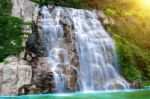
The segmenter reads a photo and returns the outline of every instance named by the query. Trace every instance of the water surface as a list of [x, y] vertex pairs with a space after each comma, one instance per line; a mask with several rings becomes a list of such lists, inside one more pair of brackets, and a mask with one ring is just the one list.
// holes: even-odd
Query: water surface
[[131, 91], [115, 91], [111, 92], [113, 91], [108, 92], [110, 91], [96, 92], [79, 92], [67, 94], [66, 93], [64, 94], [46, 94], [32, 95], [16, 96], [12, 96], [0, 97], [0, 99], [150, 99], [150, 90], [131, 90], [133, 91], [129, 90]]

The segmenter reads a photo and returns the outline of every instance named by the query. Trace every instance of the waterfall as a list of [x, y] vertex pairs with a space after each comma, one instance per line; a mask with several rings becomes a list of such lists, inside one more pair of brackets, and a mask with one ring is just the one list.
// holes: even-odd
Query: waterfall
[[117, 66], [116, 60], [116, 56], [114, 43], [113, 41], [108, 34], [104, 29], [101, 24], [97, 17], [97, 15], [95, 11], [75, 10], [71, 12], [74, 13], [77, 17], [72, 18], [73, 22], [74, 22], [76, 38], [76, 45], [79, 57], [80, 69], [80, 86], [81, 90], [85, 91], [87, 90], [91, 91], [98, 90], [110, 90], [125, 89], [129, 88], [129, 87], [126, 81], [120, 76], [116, 70]]
[[[61, 72], [63, 72], [61, 68], [61, 67], [63, 64], [68, 65], [69, 63], [68, 55], [67, 50], [63, 47], [65, 46], [63, 36], [64, 35], [63, 28], [59, 23], [59, 18], [60, 20], [59, 14], [60, 14], [59, 12], [53, 13], [49, 13], [49, 9], [45, 6], [41, 8], [41, 20], [42, 26], [41, 33], [43, 34], [42, 38], [43, 40], [42, 45], [45, 50], [44, 54], [47, 56], [48, 60], [52, 67], [51, 68], [54, 74], [55, 85], [56, 87], [57, 92], [64, 92], [65, 90], [65, 89], [64, 85], [66, 80], [66, 76]], [[60, 56], [62, 56], [64, 57], [64, 61], [62, 62], [61, 63]]]
[[[42, 24], [39, 31], [41, 32], [43, 41], [42, 44], [43, 49], [44, 47], [44, 53], [49, 62], [49, 66], [52, 70], [53, 71], [56, 90], [58, 92], [68, 92], [68, 87], [67, 89], [69, 79], [70, 79], [66, 71], [68, 71], [65, 69], [69, 67], [71, 68], [75, 68], [77, 71], [77, 84], [75, 90], [79, 89], [80, 91], [84, 91], [107, 90], [111, 90], [128, 89], [129, 87], [128, 83], [126, 81], [123, 77], [119, 75], [116, 68], [117, 68], [115, 48], [113, 40], [110, 38], [109, 34], [105, 31], [97, 17], [96, 11], [91, 11], [79, 9], [67, 8], [61, 7], [57, 7], [49, 9], [45, 6], [44, 5], [41, 9], [39, 19], [42, 22], [38, 24]], [[68, 49], [67, 50], [67, 45], [65, 41], [64, 35], [65, 35], [64, 27], [61, 23], [63, 22], [68, 25], [72, 26], [72, 33], [74, 34], [75, 38], [75, 47], [77, 51], [79, 64], [79, 67], [75, 66], [74, 67], [71, 65], [71, 61]]]

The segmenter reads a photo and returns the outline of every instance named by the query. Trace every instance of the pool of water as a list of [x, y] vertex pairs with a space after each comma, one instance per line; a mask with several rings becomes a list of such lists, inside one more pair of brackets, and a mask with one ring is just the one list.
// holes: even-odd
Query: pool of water
[[74, 93], [62, 94], [44, 94], [32, 95], [16, 96], [1, 96], [0, 99], [150, 99], [150, 90], [129, 90], [127, 91], [115, 91], [111, 92], [113, 91], [101, 92], [78, 92]]

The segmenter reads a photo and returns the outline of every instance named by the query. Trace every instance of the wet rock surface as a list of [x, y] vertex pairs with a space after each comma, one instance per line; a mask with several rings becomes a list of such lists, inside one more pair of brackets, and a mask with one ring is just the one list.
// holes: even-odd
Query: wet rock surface
[[[37, 17], [36, 22], [33, 33], [28, 37], [26, 44], [26, 50], [25, 59], [28, 61], [32, 68], [32, 71], [33, 75], [32, 76], [32, 80], [31, 84], [25, 85], [21, 87], [19, 91], [20, 91], [19, 94], [23, 94], [42, 93], [50, 93], [57, 92], [56, 86], [55, 84], [54, 73], [57, 73], [60, 77], [62, 80], [60, 80], [60, 86], [65, 86], [65, 90], [68, 92], [72, 92], [76, 90], [77, 88], [77, 75], [78, 75], [77, 71], [79, 67], [78, 55], [77, 54], [75, 43], [75, 35], [73, 32], [73, 23], [71, 23], [64, 18], [59, 21], [61, 26], [63, 29], [64, 35], [60, 34], [57, 36], [60, 36], [60, 39], [64, 39], [64, 41], [65, 45], [63, 45], [65, 50], [58, 52], [58, 59], [59, 63], [57, 66], [57, 70], [52, 70], [53, 68], [53, 64], [48, 57], [48, 51], [52, 50], [54, 48], [47, 49], [47, 44], [51, 43], [47, 41], [45, 43], [45, 39], [43, 38], [44, 34], [42, 28], [43, 21], [42, 23], [42, 21], [44, 17], [41, 13], [41, 11], [39, 11], [39, 15]], [[55, 46], [59, 48], [60, 47], [62, 46], [60, 41], [58, 40]], [[70, 59], [70, 64], [67, 64], [66, 62], [66, 58]], [[65, 55], [65, 51], [66, 49], [68, 53], [67, 54], [68, 56]], [[64, 81], [63, 81], [63, 77], [60, 76], [65, 75], [66, 79], [64, 77]], [[51, 12], [54, 9], [50, 9]]]

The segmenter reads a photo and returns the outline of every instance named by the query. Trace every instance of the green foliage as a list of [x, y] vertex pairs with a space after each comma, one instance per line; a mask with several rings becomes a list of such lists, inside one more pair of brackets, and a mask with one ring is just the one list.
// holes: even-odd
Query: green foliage
[[144, 86], [150, 86], [150, 81], [145, 81], [144, 84]]
[[114, 35], [114, 38], [116, 42], [116, 46], [118, 58], [118, 60], [120, 64], [122, 72], [122, 75], [127, 79], [133, 81], [131, 80], [136, 80], [141, 81], [142, 77], [141, 73], [138, 69], [136, 64], [134, 60], [134, 56], [135, 52], [134, 52], [131, 44], [129, 44], [129, 42], [124, 39], [123, 39], [117, 35]]
[[3, 59], [3, 63], [6, 65], [11, 63], [9, 61], [5, 59], [4, 61]]
[[112, 17], [117, 16], [117, 10], [118, 12], [117, 8], [111, 5], [110, 4], [107, 8], [106, 7], [104, 11], [107, 16], [111, 16]]
[[117, 54], [118, 56], [118, 61], [121, 67], [122, 74], [126, 79], [131, 80], [135, 80], [140, 81], [145, 80], [149, 80], [150, 74], [150, 52], [148, 51], [146, 51], [142, 49], [129, 40], [127, 39], [126, 38], [122, 32], [117, 25], [112, 25], [108, 24], [106, 25], [105, 26], [106, 30], [110, 32], [116, 43]]
[[22, 36], [24, 33], [22, 31], [22, 24], [23, 24], [21, 20], [15, 17], [6, 16], [4, 17], [5, 16], [0, 16], [0, 18], [3, 20], [0, 20], [0, 36], [1, 34], [0, 42], [0, 46], [4, 46], [2, 47], [4, 48], [0, 49], [0, 60], [3, 61], [1, 60], [9, 55], [15, 55], [19, 53], [23, 48], [21, 45], [22, 45]]
[[7, 4], [9, 3], [5, 0], [0, 0], [0, 14], [9, 14], [11, 10], [12, 5], [11, 4]]
[[116, 15], [116, 11], [113, 9], [107, 8], [106, 10], [106, 14], [110, 16], [115, 16]]
[[6, 57], [10, 55], [15, 55], [20, 54], [18, 53], [24, 49], [24, 47], [22, 45], [22, 36], [24, 33], [22, 31], [22, 27], [23, 23], [20, 19], [15, 17], [9, 16], [9, 14], [11, 10], [10, 4], [5, 1], [7, 0], [2, 0], [0, 4], [1, 8], [0, 17], [0, 61], [1, 61]]

